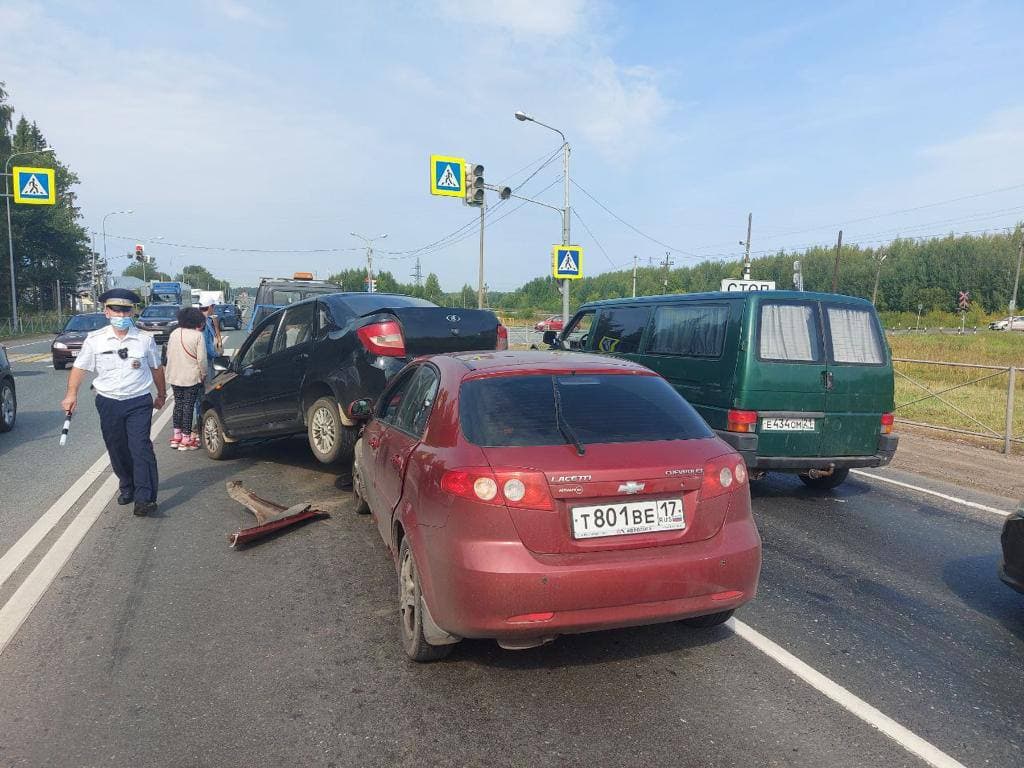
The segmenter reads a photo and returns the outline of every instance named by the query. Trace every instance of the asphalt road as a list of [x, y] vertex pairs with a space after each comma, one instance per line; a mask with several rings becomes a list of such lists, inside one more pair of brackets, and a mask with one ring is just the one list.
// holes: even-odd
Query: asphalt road
[[[925, 765], [921, 759], [806, 683], [727, 627], [701, 632], [668, 625], [568, 637], [531, 651], [506, 652], [485, 641], [464, 641], [445, 662], [422, 666], [405, 661], [396, 636], [397, 578], [370, 519], [353, 515], [347, 475], [317, 467], [301, 439], [263, 442], [228, 463], [166, 449], [166, 428], [157, 446], [162, 476], [160, 516], [141, 519], [110, 503], [0, 656], [0, 766], [360, 766], [771, 765], [802, 766]], [[765, 542], [761, 594], [736, 617], [954, 759], [971, 766], [1023, 764], [1020, 691], [1024, 685], [1024, 599], [995, 578], [1000, 517], [858, 477], [831, 494], [812, 494], [792, 477], [772, 476], [754, 485], [755, 513]], [[282, 504], [316, 500], [333, 515], [244, 550], [229, 550], [226, 535], [252, 519], [223, 489], [231, 478]], [[1, 617], [61, 531], [60, 525], [0, 589]], [[20, 422], [3, 461], [5, 484], [11, 455], [52, 456]], [[1011, 501], [962, 494], [1007, 509]], [[92, 490], [66, 517], [73, 520]]]

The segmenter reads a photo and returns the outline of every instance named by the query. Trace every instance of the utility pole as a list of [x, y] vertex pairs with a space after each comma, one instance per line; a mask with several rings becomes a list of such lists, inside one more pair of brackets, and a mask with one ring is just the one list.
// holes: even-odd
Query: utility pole
[[386, 233], [380, 234], [372, 238], [368, 238], [358, 233], [350, 232], [350, 235], [364, 241], [366, 249], [367, 263], [367, 292], [374, 292], [373, 273], [373, 241], [377, 239], [383, 239], [387, 237]]
[[637, 294], [636, 292], [637, 286], [637, 268], [638, 256], [634, 254], [633, 261], [632, 290], [632, 297], [635, 298]]
[[1016, 300], [1019, 284], [1022, 258], [1024, 258], [1024, 225], [1021, 228], [1021, 238], [1018, 251], [1018, 259], [1015, 276], [1013, 290], [1009, 303], [1009, 316], [1007, 330], [1013, 330], [1012, 319], [1016, 310]]
[[751, 265], [750, 260], [750, 247], [752, 224], [752, 212], [748, 214], [748, 223], [746, 240], [739, 243], [745, 246], [745, 252], [743, 266], [743, 280], [750, 280]]
[[422, 276], [420, 259], [421, 258], [417, 257], [416, 264], [413, 272], [411, 276], [414, 278], [414, 283], [417, 287], [421, 287], [422, 283]]
[[479, 258], [478, 281], [478, 309], [483, 309], [485, 305], [484, 264], [484, 244], [485, 212], [486, 202], [484, 201], [479, 207]]
[[840, 261], [840, 255], [842, 243], [842, 230], [839, 231], [836, 247], [834, 271], [832, 285], [832, 293], [836, 293], [838, 286], [839, 267]]
[[876, 305], [877, 296], [879, 284], [880, 274], [882, 264], [888, 256], [888, 252], [883, 249], [879, 251], [876, 257], [876, 274], [872, 297], [872, 306]]
[[667, 293], [669, 269], [674, 263], [674, 261], [670, 259], [670, 251], [665, 251], [665, 258], [661, 265], [664, 267], [665, 272], [663, 282], [663, 290]]

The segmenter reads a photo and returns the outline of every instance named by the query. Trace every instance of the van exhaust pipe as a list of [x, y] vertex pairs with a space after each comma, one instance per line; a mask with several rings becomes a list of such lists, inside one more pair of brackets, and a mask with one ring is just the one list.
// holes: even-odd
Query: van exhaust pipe
[[835, 468], [835, 464], [830, 464], [828, 469], [819, 469], [813, 468], [808, 470], [807, 474], [810, 478], [815, 479], [833, 476]]

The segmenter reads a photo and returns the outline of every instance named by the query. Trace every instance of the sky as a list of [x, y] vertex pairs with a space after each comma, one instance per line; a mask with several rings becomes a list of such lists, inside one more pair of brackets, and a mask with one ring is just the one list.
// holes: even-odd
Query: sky
[[[349, 233], [377, 236], [375, 265], [408, 282], [417, 262], [450, 292], [478, 281], [479, 213], [455, 199], [429, 194], [429, 155], [454, 155], [485, 166], [485, 179], [550, 206], [562, 206], [560, 135], [513, 115], [519, 109], [562, 131], [570, 144], [571, 241], [584, 247], [584, 273], [591, 274], [669, 259], [677, 266], [742, 256], [748, 211], [753, 213], [753, 254], [833, 243], [840, 228], [845, 242], [876, 246], [897, 236], [924, 237], [958, 232], [1003, 231], [1024, 217], [1024, 93], [1019, 39], [1024, 3], [1010, 2], [769, 2], [728, 4], [594, 0], [451, 0], [275, 3], [258, 0], [180, 0], [174, 3], [0, 1], [0, 76], [18, 113], [37, 121], [61, 159], [81, 176], [78, 195], [87, 228], [101, 233], [106, 213], [133, 209], [106, 219], [106, 252], [114, 269], [129, 264], [122, 256], [140, 241], [166, 272], [197, 262], [238, 286], [307, 269], [321, 276], [366, 264], [363, 243]], [[489, 194], [485, 234], [485, 280], [492, 290], [509, 290], [550, 271], [551, 246], [562, 238], [557, 210]]]

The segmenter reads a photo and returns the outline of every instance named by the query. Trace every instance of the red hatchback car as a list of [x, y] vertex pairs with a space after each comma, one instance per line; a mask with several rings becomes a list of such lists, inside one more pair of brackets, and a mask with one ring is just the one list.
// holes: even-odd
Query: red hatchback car
[[529, 648], [566, 634], [679, 620], [699, 628], [719, 624], [755, 595], [761, 564], [761, 543], [751, 512], [747, 472], [741, 456], [714, 434], [689, 404], [660, 376], [637, 364], [601, 356], [546, 351], [450, 354], [419, 358], [398, 374], [371, 410], [369, 401], [356, 401], [353, 413], [369, 420], [355, 449], [353, 484], [362, 512], [371, 512], [396, 562], [400, 581], [401, 638], [407, 655], [418, 662], [441, 658], [462, 638], [494, 638], [505, 649]]
[[563, 318], [559, 315], [555, 315], [547, 318], [536, 323], [534, 327], [535, 331], [561, 331], [563, 328]]

